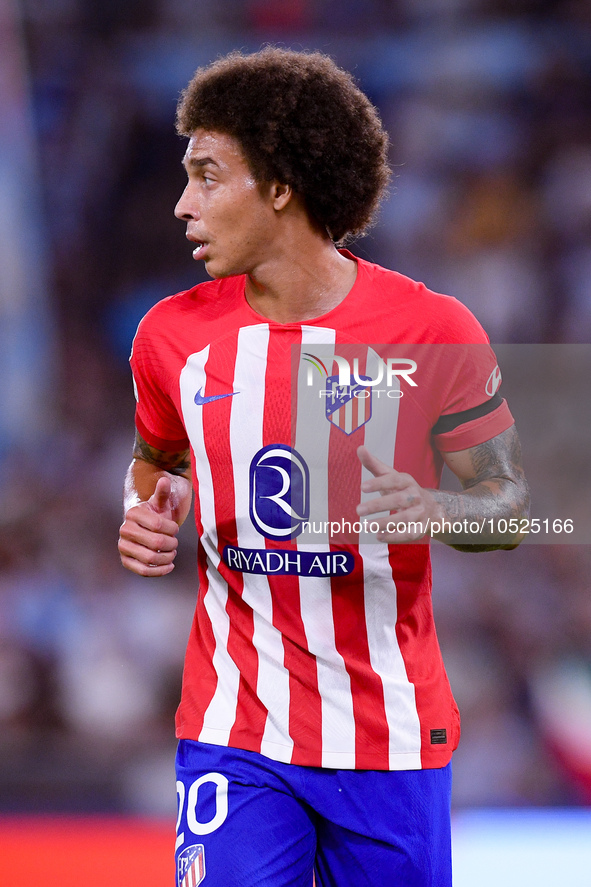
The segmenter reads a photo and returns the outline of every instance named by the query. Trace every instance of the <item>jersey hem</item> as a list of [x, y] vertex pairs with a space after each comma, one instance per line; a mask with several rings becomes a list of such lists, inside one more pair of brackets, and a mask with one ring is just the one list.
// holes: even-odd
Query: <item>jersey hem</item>
[[[446, 766], [452, 758], [452, 749], [436, 752], [432, 749], [410, 752], [389, 752], [388, 758], [389, 766], [384, 768], [384, 754], [373, 756], [364, 752], [363, 757], [366, 766], [355, 767], [355, 753], [350, 751], [324, 751], [320, 765], [317, 750], [307, 755], [305, 750], [298, 749], [298, 766], [319, 767], [330, 770], [366, 770], [395, 771], [429, 769], [438, 769]], [[291, 765], [293, 746], [284, 746], [277, 743], [264, 742], [261, 746], [248, 748], [243, 745], [238, 745], [227, 742], [227, 731], [208, 728], [205, 736], [202, 730], [197, 737], [190, 728], [176, 730], [176, 739], [181, 740], [190, 740], [218, 746], [231, 748], [258, 753], [271, 760]], [[224, 741], [218, 741], [217, 733], [223, 734]]]

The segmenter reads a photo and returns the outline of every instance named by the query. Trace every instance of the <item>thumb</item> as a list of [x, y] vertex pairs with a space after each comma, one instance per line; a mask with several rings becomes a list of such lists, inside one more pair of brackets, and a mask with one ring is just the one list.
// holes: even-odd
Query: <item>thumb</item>
[[376, 457], [371, 454], [365, 446], [360, 446], [357, 450], [357, 454], [363, 466], [376, 477], [392, 472], [392, 467], [388, 466]]
[[148, 501], [151, 507], [158, 513], [171, 513], [172, 509], [172, 487], [170, 478], [166, 477], [160, 477], [155, 488], [154, 492]]

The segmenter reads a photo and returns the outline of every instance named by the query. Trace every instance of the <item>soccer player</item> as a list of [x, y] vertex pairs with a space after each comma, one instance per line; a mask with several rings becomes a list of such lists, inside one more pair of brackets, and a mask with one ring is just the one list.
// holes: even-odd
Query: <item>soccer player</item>
[[[177, 884], [228, 887], [310, 887], [314, 870], [317, 885], [448, 887], [451, 883], [450, 822], [451, 756], [459, 738], [459, 717], [443, 667], [432, 618], [428, 533], [470, 551], [515, 546], [519, 534], [495, 533], [526, 514], [528, 496], [513, 419], [498, 391], [500, 374], [485, 334], [465, 306], [401, 275], [355, 257], [337, 245], [368, 227], [388, 181], [387, 138], [375, 109], [349, 76], [324, 55], [268, 48], [251, 55], [234, 53], [197, 72], [178, 104], [178, 130], [189, 139], [183, 162], [189, 179], [175, 211], [212, 280], [161, 301], [141, 320], [131, 359], [137, 397], [135, 450], [125, 485], [125, 516], [118, 543], [123, 566], [144, 577], [164, 576], [174, 568], [178, 528], [190, 511], [193, 489], [199, 540], [199, 587], [177, 719], [178, 755]], [[462, 493], [437, 490], [444, 461], [462, 482]], [[455, 524], [481, 528], [473, 538], [457, 537]]]

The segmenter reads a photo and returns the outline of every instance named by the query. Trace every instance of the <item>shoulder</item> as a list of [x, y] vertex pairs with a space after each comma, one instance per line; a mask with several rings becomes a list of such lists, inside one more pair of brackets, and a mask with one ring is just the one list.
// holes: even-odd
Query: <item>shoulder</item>
[[237, 289], [239, 277], [208, 281], [164, 298], [149, 309], [140, 322], [139, 329], [145, 332], [160, 332], [170, 326], [175, 324], [188, 313], [194, 316], [209, 315], [213, 304], [219, 306], [219, 299], [232, 294]]
[[400, 273], [366, 261], [358, 259], [361, 287], [381, 322], [391, 318], [405, 337], [405, 341], [450, 344], [477, 344], [488, 343], [489, 339], [481, 325], [469, 309], [456, 298], [430, 289], [422, 283]]
[[143, 344], [161, 342], [170, 338], [177, 339], [188, 327], [197, 328], [206, 323], [217, 320], [223, 324], [225, 315], [234, 307], [239, 293], [243, 291], [244, 283], [242, 276], [208, 281], [162, 299], [149, 309], [140, 322], [134, 340], [133, 351]]

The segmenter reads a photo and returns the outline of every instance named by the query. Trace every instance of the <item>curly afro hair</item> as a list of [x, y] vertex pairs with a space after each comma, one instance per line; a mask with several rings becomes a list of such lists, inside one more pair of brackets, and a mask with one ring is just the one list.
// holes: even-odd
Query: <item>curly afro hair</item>
[[318, 52], [309, 53], [269, 47], [248, 56], [236, 51], [197, 71], [181, 96], [177, 111], [177, 131], [188, 138], [198, 128], [225, 133], [237, 139], [256, 180], [261, 183], [276, 181], [289, 184], [302, 199], [310, 216], [338, 242], [362, 233], [371, 223], [390, 176], [387, 160], [388, 138], [376, 110], [348, 73], [338, 68], [330, 58]]

